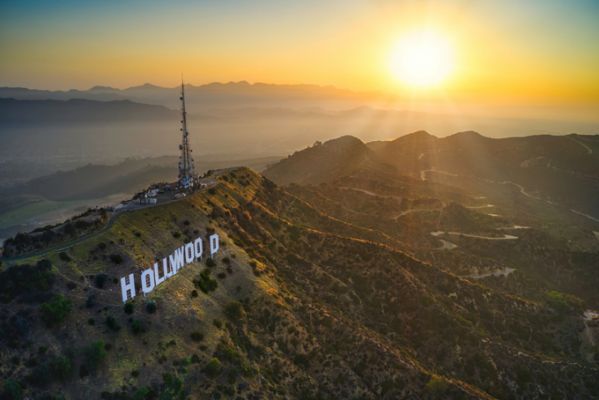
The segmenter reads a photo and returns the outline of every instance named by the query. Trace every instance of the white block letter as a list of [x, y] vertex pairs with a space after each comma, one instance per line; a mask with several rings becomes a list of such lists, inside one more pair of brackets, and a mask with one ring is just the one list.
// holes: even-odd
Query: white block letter
[[194, 261], [195, 257], [194, 245], [190, 242], [185, 245], [185, 263], [188, 264]]
[[209, 240], [210, 249], [210, 253], [211, 257], [219, 250], [219, 238], [218, 234], [214, 233], [215, 234], [210, 235]]
[[120, 280], [121, 284], [122, 296], [122, 300], [124, 304], [128, 299], [128, 293], [132, 300], [135, 297], [136, 293], [134, 278], [134, 274], [129, 274], [128, 278], [129, 282], [127, 284], [126, 278], [128, 277], [122, 277]]
[[154, 278], [154, 274], [152, 268], [147, 268], [149, 269], [144, 270], [141, 275], [141, 284], [144, 295], [148, 294], [153, 291], [155, 285]]
[[175, 250], [174, 253], [169, 256], [169, 257], [172, 273], [175, 274], [179, 271], [178, 270], [184, 266], [184, 246], [181, 246], [181, 247]]
[[194, 242], [195, 258], [196, 260], [201, 258], [203, 254], [203, 242], [201, 237], [199, 238], [197, 238]]
[[165, 276], [166, 279], [171, 278], [169, 277], [173, 276], [173, 272], [170, 268], [169, 270], [168, 261], [166, 257], [162, 259], [163, 268], [163, 272]]
[[154, 274], [155, 286], [157, 286], [159, 285], [166, 280], [166, 275], [164, 275], [161, 277], [160, 278], [159, 264], [156, 262], [153, 267]]

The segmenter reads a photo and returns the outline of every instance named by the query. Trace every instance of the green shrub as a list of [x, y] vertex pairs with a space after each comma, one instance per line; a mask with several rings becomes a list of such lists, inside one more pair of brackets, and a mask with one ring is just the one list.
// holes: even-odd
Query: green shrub
[[70, 358], [65, 356], [58, 356], [51, 359], [48, 364], [50, 372], [55, 379], [63, 382], [67, 380], [71, 375], [73, 371], [73, 364]]
[[102, 274], [97, 274], [94, 278], [94, 284], [96, 287], [101, 289], [104, 288], [105, 284], [108, 279], [108, 275], [104, 273], [100, 273]]
[[55, 295], [49, 302], [45, 303], [40, 306], [40, 310], [42, 319], [49, 327], [58, 325], [63, 322], [70, 312], [72, 307], [71, 301], [62, 295]]
[[142, 321], [138, 320], [133, 320], [131, 324], [131, 329], [133, 334], [138, 335], [146, 332], [147, 330], [145, 325]]
[[17, 296], [47, 291], [52, 288], [55, 278], [54, 274], [51, 270], [53, 265], [46, 259], [38, 261], [36, 265], [22, 265], [12, 266], [4, 271], [0, 272], [0, 303], [7, 303], [13, 300]]
[[133, 396], [133, 400], [148, 400], [154, 398], [155, 396], [153, 392], [150, 388], [146, 386], [147, 387], [142, 387], [136, 390], [136, 391]]
[[151, 314], [155, 313], [157, 310], [157, 305], [155, 301], [151, 300], [146, 303], [146, 311]]
[[85, 347], [83, 352], [85, 357], [85, 364], [91, 371], [95, 371], [104, 360], [107, 354], [106, 349], [105, 343], [101, 340], [90, 343], [87, 347]]
[[426, 391], [432, 395], [437, 398], [442, 398], [438, 396], [443, 396], [447, 391], [449, 389], [449, 385], [447, 381], [439, 377], [432, 376], [428, 382], [425, 387]]
[[215, 290], [218, 286], [217, 281], [211, 278], [209, 269], [206, 269], [200, 273], [198, 277], [193, 280], [194, 285], [198, 288], [204, 293], [208, 293]]
[[123, 262], [123, 258], [122, 255], [118, 254], [114, 253], [116, 254], [111, 254], [109, 257], [111, 261], [115, 264], [120, 264]]
[[183, 385], [181, 379], [171, 374], [167, 373], [163, 375], [163, 388], [160, 395], [159, 400], [166, 400], [177, 399], [184, 400]]
[[126, 302], [124, 306], [124, 312], [129, 315], [133, 313], [134, 309], [134, 304], [131, 302]]
[[233, 302], [228, 304], [225, 308], [224, 312], [227, 317], [232, 320], [237, 320], [241, 319], [244, 315], [245, 313], [241, 304], [241, 303], [237, 302]]
[[207, 258], [205, 262], [206, 266], [211, 268], [216, 266], [216, 263], [214, 259], [210, 257], [208, 258]]
[[23, 390], [20, 384], [16, 381], [12, 379], [7, 379], [4, 383], [2, 397], [3, 399], [12, 400], [23, 400]]
[[199, 342], [203, 340], [204, 336], [201, 332], [195, 331], [191, 333], [190, 336], [193, 341]]
[[545, 292], [545, 298], [548, 305], [553, 308], [557, 311], [561, 313], [572, 311], [579, 312], [584, 308], [584, 301], [581, 299], [573, 295], [553, 290]]
[[214, 378], [220, 374], [222, 370], [222, 365], [220, 361], [216, 358], [212, 358], [206, 365], [203, 370], [204, 373], [208, 376], [212, 378]]
[[121, 329], [120, 325], [116, 319], [112, 316], [108, 316], [105, 321], [106, 324], [109, 329], [116, 332], [120, 330]]

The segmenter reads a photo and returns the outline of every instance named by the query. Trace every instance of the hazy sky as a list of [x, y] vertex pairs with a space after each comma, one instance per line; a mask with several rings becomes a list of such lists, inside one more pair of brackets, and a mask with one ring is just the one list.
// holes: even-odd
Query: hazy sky
[[523, 0], [387, 1], [383, 0], [221, 1], [0, 1], [0, 85], [53, 89], [86, 88], [96, 85], [124, 87], [150, 82], [174, 87], [183, 72], [187, 81], [196, 84], [218, 81], [244, 80], [278, 83], [309, 83], [335, 86], [363, 91], [382, 91], [387, 92], [416, 91], [395, 79], [389, 65], [395, 43], [412, 31], [431, 30], [451, 44], [453, 69], [442, 85], [422, 92], [458, 99], [479, 99], [596, 103], [599, 98], [599, 0]]

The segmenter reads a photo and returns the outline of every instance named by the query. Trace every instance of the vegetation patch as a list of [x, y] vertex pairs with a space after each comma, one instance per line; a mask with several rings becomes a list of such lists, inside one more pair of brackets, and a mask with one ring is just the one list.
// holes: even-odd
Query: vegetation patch
[[200, 273], [197, 278], [193, 280], [195, 287], [199, 288], [202, 292], [207, 293], [215, 290], [218, 286], [217, 281], [211, 278], [209, 269], [206, 269]]
[[54, 296], [51, 301], [45, 303], [40, 306], [40, 311], [42, 319], [48, 327], [56, 326], [63, 322], [70, 312], [72, 307], [71, 301], [64, 296], [59, 294]]

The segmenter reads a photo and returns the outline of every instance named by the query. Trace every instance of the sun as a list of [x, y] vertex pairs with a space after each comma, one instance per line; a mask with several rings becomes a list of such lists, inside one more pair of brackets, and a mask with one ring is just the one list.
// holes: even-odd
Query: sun
[[406, 85], [415, 88], [430, 88], [440, 86], [452, 74], [454, 67], [454, 51], [449, 39], [437, 32], [428, 31], [418, 31], [403, 35], [396, 43], [391, 50], [390, 59], [390, 66], [392, 77]]

